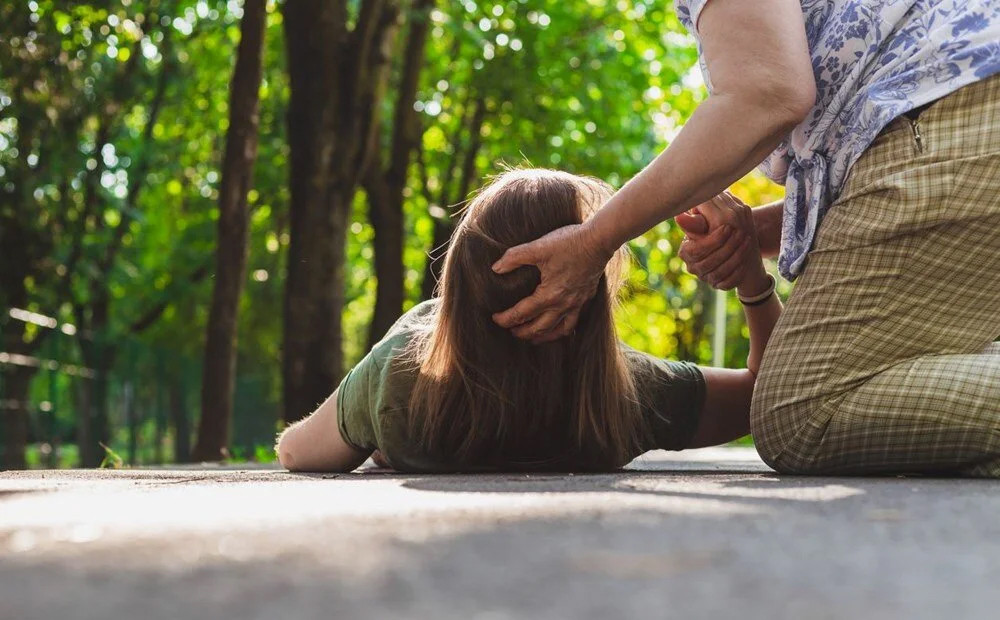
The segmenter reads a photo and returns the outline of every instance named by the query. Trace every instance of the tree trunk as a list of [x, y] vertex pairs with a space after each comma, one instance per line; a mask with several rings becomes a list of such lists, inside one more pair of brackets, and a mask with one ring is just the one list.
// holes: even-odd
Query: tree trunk
[[123, 410], [124, 410], [126, 426], [128, 427], [128, 438], [126, 462], [133, 465], [137, 463], [138, 458], [139, 428], [140, 422], [137, 416], [135, 404], [135, 392], [133, 383], [130, 381], [124, 383], [122, 387]]
[[88, 363], [95, 373], [94, 377], [88, 380], [85, 407], [81, 408], [78, 430], [78, 444], [80, 459], [80, 466], [88, 468], [99, 467], [105, 456], [105, 449], [100, 445], [109, 446], [109, 431], [107, 402], [109, 377], [107, 368], [97, 368], [98, 364]]
[[425, 62], [425, 50], [430, 21], [430, 14], [437, 0], [416, 0], [410, 15], [410, 25], [402, 63], [392, 131], [392, 138], [387, 169], [383, 171], [381, 164], [373, 167], [366, 179], [370, 218], [374, 231], [373, 241], [377, 286], [375, 307], [369, 331], [369, 348], [379, 341], [401, 314], [405, 293], [403, 253], [404, 249], [404, 197], [411, 158], [421, 139], [419, 118], [414, 107], [422, 68]]
[[[27, 296], [25, 280], [31, 272], [29, 268], [32, 262], [27, 235], [21, 229], [16, 211], [0, 208], [0, 247], [4, 247], [4, 255], [0, 262], [0, 337], [0, 352], [11, 354], [31, 355], [31, 348], [25, 341], [25, 324], [8, 316], [9, 308], [26, 308]], [[24, 469], [26, 465], [25, 455], [27, 440], [28, 419], [27, 402], [30, 381], [36, 369], [10, 363], [0, 364], [0, 434], [4, 438], [0, 447], [3, 451], [0, 466], [5, 469]]]
[[89, 317], [85, 320], [82, 314], [78, 314], [78, 329], [82, 327], [82, 332], [90, 335], [82, 337], [79, 341], [82, 357], [86, 366], [94, 372], [93, 377], [89, 381], [86, 407], [81, 410], [78, 432], [79, 453], [82, 467], [98, 467], [105, 457], [105, 451], [100, 445], [110, 446], [110, 432], [108, 416], [108, 390], [110, 373], [113, 366], [116, 349], [107, 343], [107, 333], [109, 318], [109, 294], [107, 289], [93, 289], [94, 300], [91, 304]]
[[342, 373], [342, 351], [341, 316], [344, 300], [344, 280], [345, 234], [351, 197], [333, 195], [325, 202], [326, 209], [313, 208], [307, 213], [294, 214], [291, 221], [288, 277], [285, 296], [284, 353], [284, 417], [287, 422], [293, 422], [308, 413], [327, 397], [336, 385]]
[[290, 88], [288, 130], [291, 153], [289, 226], [290, 240], [284, 306], [284, 337], [282, 354], [284, 419], [289, 422], [299, 419], [329, 395], [343, 373], [341, 319], [344, 297], [344, 246], [351, 203], [375, 148], [375, 121], [384, 93], [392, 37], [399, 14], [397, 3], [389, 0], [371, 0], [361, 3], [353, 28], [349, 28], [347, 1], [296, 0], [283, 5]]
[[31, 379], [35, 372], [35, 368], [12, 365], [6, 365], [0, 379], [0, 412], [3, 416], [3, 451], [2, 468], [10, 470], [26, 468], [26, 449], [28, 438], [29, 417], [28, 412], [28, 395]]
[[404, 231], [403, 198], [401, 189], [396, 195], [394, 188], [384, 186], [377, 191], [370, 188], [367, 192], [369, 204], [369, 218], [374, 230], [373, 246], [374, 250], [375, 275], [377, 282], [376, 297], [372, 321], [369, 327], [368, 344], [369, 348], [373, 347], [382, 337], [401, 314], [405, 296], [404, 265], [403, 261], [404, 245]]
[[431, 299], [436, 293], [436, 288], [444, 263], [444, 259], [456, 222], [453, 217], [455, 205], [463, 205], [472, 189], [472, 184], [477, 178], [476, 160], [482, 144], [481, 132], [486, 116], [486, 104], [483, 98], [477, 98], [473, 103], [468, 129], [470, 141], [463, 158], [461, 174], [456, 195], [448, 197], [442, 189], [441, 209], [445, 209], [445, 217], [433, 217], [433, 235], [431, 248], [426, 262], [422, 285], [422, 299]]
[[239, 303], [246, 275], [249, 223], [247, 193], [251, 189], [258, 142], [259, 110], [259, 95], [266, 14], [266, 0], [246, 0], [241, 26], [241, 37], [231, 85], [229, 123], [221, 178], [216, 263], [216, 274], [207, 329], [202, 385], [202, 407], [197, 440], [192, 457], [195, 461], [218, 460], [226, 457], [232, 413], [236, 358], [236, 338]]
[[190, 458], [190, 435], [185, 398], [184, 386], [181, 377], [176, 377], [171, 384], [169, 396], [170, 402], [170, 413], [174, 429], [174, 462], [187, 462]]
[[372, 316], [372, 321], [368, 328], [368, 348], [373, 347], [385, 334], [403, 311], [403, 301], [406, 297], [406, 287], [404, 279], [403, 250], [403, 197], [401, 192], [398, 197], [387, 187], [378, 193], [368, 190], [369, 218], [376, 235], [372, 241], [375, 251], [375, 278], [379, 284], [375, 291], [375, 310]]

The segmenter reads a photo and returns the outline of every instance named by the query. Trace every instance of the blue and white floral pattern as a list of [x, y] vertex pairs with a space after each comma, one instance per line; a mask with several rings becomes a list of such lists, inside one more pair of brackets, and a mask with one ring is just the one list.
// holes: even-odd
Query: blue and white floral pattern
[[[800, 0], [817, 88], [817, 102], [809, 115], [759, 167], [769, 178], [787, 187], [779, 268], [784, 277], [794, 279], [801, 271], [821, 218], [838, 196], [852, 165], [890, 121], [907, 111], [940, 98], [964, 86], [1000, 72], [1000, 0]], [[676, 0], [678, 16], [698, 40], [696, 21], [708, 0]], [[710, 91], [713, 85], [703, 60], [700, 64]]]

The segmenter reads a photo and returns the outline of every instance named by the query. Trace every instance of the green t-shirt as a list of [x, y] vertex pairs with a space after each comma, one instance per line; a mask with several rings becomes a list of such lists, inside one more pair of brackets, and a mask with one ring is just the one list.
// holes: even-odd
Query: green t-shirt
[[[345, 441], [359, 450], [368, 451], [380, 450], [395, 468], [404, 471], [442, 471], [442, 464], [431, 462], [407, 436], [407, 406], [418, 372], [415, 364], [403, 354], [417, 330], [424, 329], [437, 307], [437, 300], [429, 300], [418, 305], [401, 317], [382, 340], [345, 377], [339, 387], [337, 406], [338, 426]], [[699, 368], [692, 363], [666, 361], [630, 348], [622, 344], [641, 399], [641, 410], [649, 430], [639, 453], [654, 449], [681, 450], [688, 446], [696, 430], [705, 395], [705, 380]]]

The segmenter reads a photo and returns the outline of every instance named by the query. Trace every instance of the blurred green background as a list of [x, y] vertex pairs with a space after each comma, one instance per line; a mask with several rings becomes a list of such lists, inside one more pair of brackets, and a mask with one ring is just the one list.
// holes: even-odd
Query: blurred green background
[[[289, 303], [289, 263], [308, 205], [292, 194], [294, 148], [306, 149], [289, 134], [289, 120], [305, 109], [329, 110], [335, 130], [316, 130], [315, 145], [332, 144], [331, 168], [365, 160], [365, 167], [328, 175], [344, 202], [344, 253], [329, 270], [338, 272], [340, 359], [331, 359], [326, 384], [367, 353], [380, 283], [375, 267], [381, 221], [371, 197], [387, 188], [398, 193], [402, 254], [397, 261], [402, 299], [396, 315], [432, 293], [428, 254], [448, 234], [455, 206], [504, 164], [546, 166], [599, 177], [619, 186], [666, 146], [705, 95], [693, 42], [664, 0], [328, 2], [341, 12], [332, 18], [318, 2], [169, 1], [64, 2], [16, 1], [0, 6], [0, 395], [5, 467], [61, 467], [159, 463], [192, 460], [202, 413], [205, 346], [218, 258], [219, 222], [231, 117], [230, 93], [240, 49], [242, 19], [253, 9], [262, 20], [257, 154], [248, 191], [229, 192], [248, 219], [247, 260], [239, 279], [233, 383], [218, 388], [232, 395], [232, 412], [210, 410], [232, 429], [222, 437], [222, 458], [269, 461], [275, 431], [303, 414], [283, 397], [283, 367], [291, 368], [283, 318]], [[621, 337], [636, 348], [667, 357], [711, 363], [716, 294], [685, 272], [675, 251], [683, 235], [666, 222], [633, 243], [635, 259], [618, 319]], [[729, 295], [723, 363], [741, 367], [748, 349], [739, 304]], [[780, 198], [782, 189], [753, 174], [733, 187], [752, 206]], [[352, 143], [345, 136], [359, 128], [365, 130]]]

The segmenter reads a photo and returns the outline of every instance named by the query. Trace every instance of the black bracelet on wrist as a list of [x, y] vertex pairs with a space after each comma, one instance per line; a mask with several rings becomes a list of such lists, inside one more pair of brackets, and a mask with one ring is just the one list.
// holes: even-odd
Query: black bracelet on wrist
[[745, 306], [756, 306], [762, 304], [771, 298], [774, 294], [776, 286], [776, 280], [772, 275], [767, 274], [769, 284], [767, 288], [759, 294], [752, 296], [745, 296], [738, 293], [738, 297], [741, 303]]
[[774, 290], [771, 290], [769, 294], [765, 297], [756, 301], [752, 302], [741, 302], [743, 306], [750, 307], [762, 305], [768, 302], [774, 295]]

